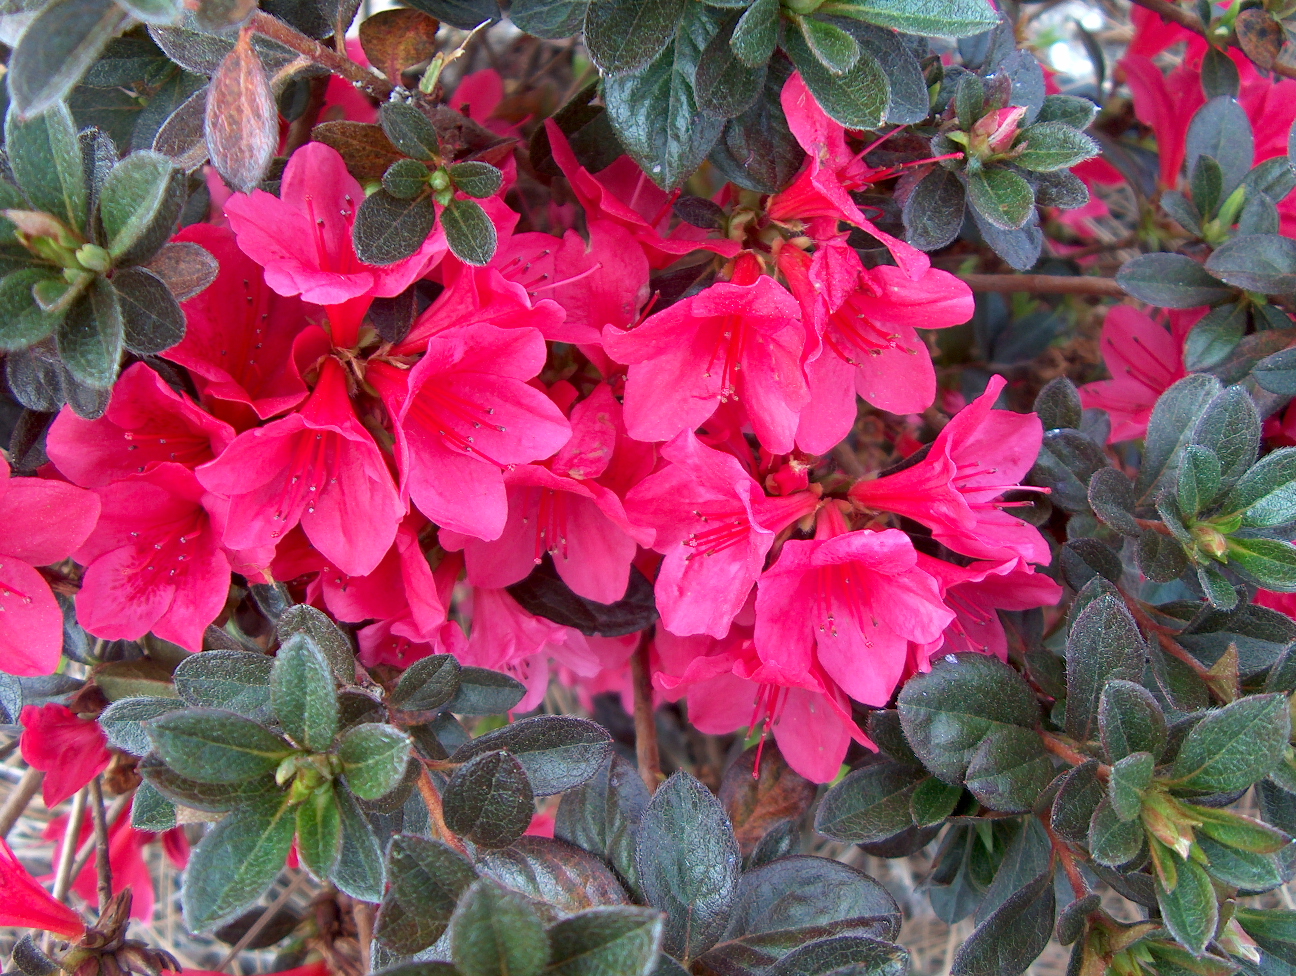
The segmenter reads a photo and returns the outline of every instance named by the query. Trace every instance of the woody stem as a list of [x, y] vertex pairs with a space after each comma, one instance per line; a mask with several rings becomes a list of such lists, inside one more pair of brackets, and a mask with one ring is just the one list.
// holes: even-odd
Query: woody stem
[[634, 717], [636, 737], [636, 756], [640, 774], [650, 793], [655, 791], [662, 778], [656, 724], [653, 712], [653, 697], [649, 653], [653, 632], [646, 628], [641, 634], [639, 643], [631, 659], [632, 677], [634, 696]]
[[1061, 862], [1077, 900], [1087, 897], [1089, 893], [1087, 885], [1070, 850], [1065, 843], [1055, 832], [1048, 818], [1041, 818], [1041, 822], [1049, 838], [1054, 854]]
[[43, 771], [29, 768], [12, 792], [0, 812], [0, 840], [5, 839], [41, 787], [45, 775]]
[[98, 909], [101, 914], [105, 911], [113, 894], [112, 871], [111, 867], [108, 828], [104, 806], [101, 776], [96, 776], [90, 782], [90, 807], [94, 831], [98, 903]]
[[445, 842], [462, 853], [466, 853], [461, 841], [445, 824], [442, 798], [427, 768], [420, 763], [420, 774], [416, 784], [428, 812], [433, 836]]
[[1113, 278], [1093, 276], [1045, 275], [1039, 274], [964, 274], [958, 276], [975, 292], [1056, 294], [1072, 294], [1108, 297], [1126, 297], [1125, 293]]
[[353, 917], [356, 925], [360, 956], [360, 969], [362, 974], [370, 974], [372, 967], [372, 943], [375, 913], [374, 905], [356, 899], [352, 904]]
[[265, 12], [257, 10], [249, 20], [247, 25], [256, 33], [275, 41], [308, 58], [315, 63], [344, 78], [372, 97], [380, 101], [387, 101], [393, 90], [391, 83]]

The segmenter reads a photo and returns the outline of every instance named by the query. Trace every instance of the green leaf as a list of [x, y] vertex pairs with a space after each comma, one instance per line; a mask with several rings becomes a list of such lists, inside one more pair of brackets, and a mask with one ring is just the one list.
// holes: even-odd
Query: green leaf
[[983, 0], [936, 0], [932, 2], [917, 0], [832, 0], [820, 8], [821, 13], [854, 18], [907, 33], [948, 37], [969, 37], [994, 28], [1000, 20], [993, 8]]
[[1003, 812], [1025, 812], [1031, 809], [1054, 776], [1054, 770], [1037, 732], [1010, 726], [987, 736], [970, 760], [966, 774], [966, 786], [980, 802], [991, 809]]
[[1225, 513], [1245, 512], [1242, 525], [1252, 527], [1269, 527], [1283, 524], [1296, 519], [1296, 448], [1284, 447], [1270, 453], [1249, 469], [1240, 479], [1222, 505]]
[[391, 706], [407, 711], [428, 711], [438, 709], [452, 699], [459, 690], [461, 667], [453, 656], [441, 653], [418, 660], [403, 672], [388, 701]]
[[851, 772], [824, 795], [816, 812], [815, 830], [836, 841], [847, 843], [871, 843], [889, 838], [914, 825], [915, 820], [911, 810], [917, 788], [930, 779], [922, 769], [890, 762], [879, 762], [864, 766]]
[[908, 952], [902, 947], [890, 942], [863, 936], [842, 936], [812, 942], [795, 949], [763, 972], [763, 976], [818, 976], [824, 974], [883, 976], [907, 976], [909, 965]]
[[100, 714], [98, 721], [108, 739], [110, 745], [131, 755], [143, 756], [153, 748], [143, 724], [161, 715], [183, 708], [182, 703], [173, 698], [161, 697], [136, 697], [122, 699], [114, 702]]
[[63, 317], [63, 312], [46, 313], [36, 301], [33, 292], [34, 287], [45, 281], [62, 281], [50, 268], [23, 268], [12, 271], [0, 279], [0, 351], [11, 351], [25, 348], [43, 340], [53, 333]]
[[285, 796], [278, 796], [240, 807], [211, 829], [194, 851], [188, 865], [181, 896], [186, 926], [192, 931], [200, 932], [240, 913], [253, 904], [273, 882], [283, 867], [290, 850], [295, 828], [294, 813]]
[[1230, 848], [1251, 853], [1266, 854], [1279, 853], [1292, 843], [1292, 838], [1284, 832], [1261, 821], [1228, 810], [1185, 804], [1194, 818], [1201, 821], [1198, 833]]
[[342, 828], [341, 815], [332, 783], [311, 793], [296, 809], [296, 831], [298, 850], [304, 864], [318, 879], [325, 880], [331, 875], [340, 857], [342, 848]]
[[[274, 712], [287, 735], [309, 752], [324, 752], [331, 748], [338, 731], [339, 717], [338, 701], [331, 669], [315, 642], [306, 633], [291, 636], [278, 650], [271, 673], [271, 699]], [[348, 756], [356, 755], [352, 752], [344, 754], [344, 764], [350, 780], [358, 774], [346, 765]], [[357, 795], [373, 798], [360, 789]], [[363, 783], [366, 775], [359, 774]]]
[[743, 63], [751, 67], [764, 66], [770, 59], [777, 43], [780, 6], [779, 0], [754, 0], [738, 20], [729, 42], [733, 51]]
[[1189, 443], [1198, 418], [1222, 388], [1213, 375], [1195, 374], [1179, 380], [1159, 397], [1150, 418], [1142, 462], [1136, 484], [1140, 504], [1146, 504], [1155, 498], [1159, 487], [1166, 476], [1175, 470], [1177, 459]]
[[1189, 308], [1215, 304], [1230, 298], [1234, 292], [1187, 255], [1168, 253], [1143, 254], [1124, 264], [1114, 277], [1117, 283], [1126, 293], [1150, 304], [1170, 308]]
[[[1177, 500], [1180, 514], [1193, 519], [1204, 508], [1209, 507], [1220, 492], [1222, 471], [1219, 457], [1211, 449], [1191, 444], [1184, 452], [1180, 465], [1177, 488]], [[1176, 527], [1170, 523], [1174, 532]]]
[[1214, 276], [1237, 287], [1266, 294], [1288, 295], [1296, 292], [1296, 242], [1276, 234], [1250, 234], [1236, 237], [1226, 242], [1214, 251], [1205, 263], [1205, 269]]
[[1251, 369], [1251, 375], [1262, 389], [1286, 397], [1296, 395], [1296, 348], [1285, 348], [1256, 362]]
[[203, 783], [181, 776], [169, 768], [155, 752], [142, 758], [137, 769], [144, 780], [155, 788], [172, 803], [208, 812], [223, 813], [282, 792], [277, 786], [271, 774], [235, 783]]
[[918, 674], [909, 680], [900, 693], [898, 705], [906, 739], [927, 768], [947, 783], [958, 785], [985, 738], [1006, 728], [1035, 729], [1039, 719], [1039, 707], [1032, 691], [1018, 672], [993, 657], [969, 653], [943, 656], [927, 674]]
[[519, 29], [535, 36], [552, 40], [563, 39], [581, 32], [589, 0], [512, 0], [509, 11], [509, 17]]
[[399, 199], [384, 189], [367, 197], [358, 209], [352, 229], [352, 237], [357, 257], [365, 263], [382, 266], [396, 263], [412, 256], [421, 248], [434, 229], [436, 221], [436, 210], [431, 197], [426, 195], [411, 199]]
[[88, 193], [75, 125], [69, 110], [58, 102], [39, 114], [26, 118], [19, 117], [17, 106], [11, 106], [5, 119], [5, 143], [9, 164], [20, 187], [35, 208], [55, 216], [77, 230], [84, 229], [88, 204]]
[[484, 668], [466, 666], [461, 669], [459, 677], [459, 689], [454, 698], [445, 707], [445, 711], [460, 715], [492, 715], [503, 714], [512, 710], [527, 692], [525, 686], [511, 676]]
[[600, 0], [589, 5], [584, 26], [584, 39], [592, 60], [606, 76], [619, 76], [642, 70], [666, 50], [685, 15], [686, 0]]
[[376, 920], [375, 937], [394, 953], [407, 956], [419, 952], [438, 941], [448, 926], [460, 897], [476, 881], [477, 873], [467, 859], [443, 843], [402, 833], [393, 839], [387, 857], [390, 888], [384, 897]]
[[206, 708], [189, 708], [160, 716], [148, 725], [148, 734], [162, 758], [172, 770], [184, 777], [205, 783], [234, 783], [259, 777], [274, 771], [281, 761], [293, 753], [293, 747], [279, 736], [249, 719], [230, 711]]
[[848, 128], [864, 129], [877, 128], [885, 117], [890, 100], [890, 88], [885, 72], [871, 52], [861, 50], [853, 66], [843, 73], [835, 74], [823, 65], [800, 33], [788, 31], [783, 38], [784, 48], [822, 108], [830, 117]]
[[1281, 859], [1272, 854], [1265, 854], [1242, 851], [1219, 843], [1208, 837], [1198, 836], [1198, 845], [1209, 862], [1203, 865], [1209, 875], [1224, 884], [1241, 889], [1248, 893], [1268, 891], [1278, 887], [1284, 883], [1284, 873]]
[[529, 825], [534, 813], [534, 795], [522, 765], [507, 752], [498, 751], [478, 755], [454, 771], [444, 791], [444, 815], [447, 826], [456, 833], [468, 838], [480, 846], [493, 848], [506, 847], [521, 837]]
[[461, 260], [472, 265], [483, 266], [489, 263], [497, 248], [497, 231], [494, 224], [481, 206], [473, 200], [454, 199], [442, 209], [441, 221], [450, 250]]
[[925, 251], [933, 251], [945, 246], [956, 238], [962, 225], [966, 206], [966, 193], [963, 183], [955, 172], [937, 165], [918, 185], [904, 205], [903, 215], [909, 243]]
[[337, 750], [348, 785], [358, 798], [369, 800], [377, 799], [394, 789], [404, 775], [411, 748], [409, 736], [392, 726], [378, 723], [367, 723], [352, 728], [343, 735]]
[[1234, 916], [1243, 928], [1256, 942], [1264, 952], [1273, 956], [1291, 966], [1296, 966], [1296, 911], [1281, 909], [1263, 909], [1248, 907], [1237, 907], [1234, 911]]
[[963, 791], [934, 777], [928, 777], [915, 788], [910, 799], [910, 810], [914, 825], [921, 827], [935, 826], [941, 824], [952, 815], [963, 795]]
[[1220, 96], [1236, 98], [1239, 92], [1240, 78], [1237, 67], [1227, 55], [1210, 46], [1203, 57], [1201, 72], [1201, 82], [1203, 90], [1208, 101]]
[[137, 787], [132, 800], [131, 825], [135, 830], [160, 832], [174, 828], [177, 824], [175, 806], [155, 788], [147, 782], [143, 782]]
[[1087, 845], [1095, 862], [1105, 866], [1118, 869], [1134, 861], [1139, 855], [1145, 842], [1144, 828], [1139, 820], [1122, 820], [1116, 813], [1108, 799], [1103, 799], [1096, 808], [1091, 820]]
[[631, 889], [637, 888], [638, 878], [634, 855], [637, 826], [651, 797], [637, 770], [613, 751], [594, 775], [581, 786], [564, 793], [556, 814], [555, 837], [569, 842], [602, 858], [614, 868]]
[[329, 662], [337, 681], [346, 684], [354, 683], [356, 678], [355, 656], [349, 637], [322, 611], [305, 603], [285, 608], [279, 619], [276, 632], [280, 643], [287, 641], [293, 634], [302, 633], [310, 636]]
[[1116, 762], [1112, 767], [1109, 783], [1109, 798], [1113, 813], [1122, 821], [1132, 821], [1138, 817], [1142, 806], [1142, 795], [1151, 783], [1155, 762], [1151, 754], [1144, 752], [1136, 752]]
[[1156, 884], [1156, 897], [1164, 923], [1178, 942], [1196, 956], [1201, 956], [1214, 935], [1218, 922], [1218, 905], [1215, 891], [1205, 870], [1193, 860], [1183, 861], [1174, 854], [1179, 878], [1173, 891], [1167, 893], [1158, 877]]
[[1170, 774], [1175, 785], [1209, 793], [1243, 789], [1264, 778], [1280, 759], [1290, 732], [1290, 719], [1286, 697], [1280, 693], [1248, 696], [1207, 714], [1187, 735], [1176, 757]]
[[1099, 154], [1099, 147], [1090, 137], [1064, 122], [1038, 122], [1021, 130], [1016, 146], [1025, 145], [1025, 150], [1014, 160], [1021, 168], [1037, 172], [1050, 172], [1068, 168]]
[[240, 651], [213, 650], [189, 656], [177, 666], [174, 676], [176, 690], [188, 705], [225, 709], [253, 719], [264, 719], [270, 716], [270, 675], [275, 660], [260, 654]]
[[1208, 154], [1198, 157], [1191, 173], [1192, 202], [1196, 210], [1206, 219], [1212, 218], [1217, 213], [1223, 191], [1224, 181], [1223, 171], [1216, 160]]
[[550, 716], [527, 718], [487, 733], [467, 743], [451, 757], [454, 762], [461, 763], [490, 751], [507, 750], [521, 764], [536, 796], [547, 796], [564, 792], [586, 781], [595, 774], [611, 751], [611, 735], [595, 722], [570, 716]]
[[1261, 425], [1259, 414], [1251, 397], [1242, 386], [1230, 386], [1212, 399], [1194, 426], [1190, 444], [1205, 448], [1215, 455], [1220, 465], [1220, 482], [1224, 488], [1231, 487], [1254, 464], [1260, 443]]
[[478, 849], [476, 865], [480, 873], [538, 903], [548, 904], [555, 918], [572, 914], [594, 907], [626, 904], [629, 900], [625, 889], [606, 863], [594, 855], [564, 841], [549, 837], [526, 835], [505, 849]]
[[1185, 163], [1188, 174], [1193, 172], [1199, 158], [1204, 155], [1213, 158], [1220, 165], [1224, 179], [1221, 197], [1227, 198], [1251, 170], [1254, 157], [1254, 137], [1249, 117], [1237, 100], [1225, 96], [1212, 99], [1197, 110], [1190, 124], [1185, 143]]
[[677, 772], [658, 789], [647, 807], [640, 824], [636, 856], [641, 884], [648, 903], [667, 913], [662, 946], [666, 952], [686, 962], [712, 947], [723, 933], [738, 889], [741, 860], [738, 844], [720, 803], [701, 783], [685, 772]]
[[[680, 186], [707, 156], [721, 132], [723, 121], [705, 113], [697, 103], [693, 86], [701, 54], [720, 27], [721, 14], [698, 3], [686, 3], [673, 40], [649, 66], [632, 75], [604, 78], [604, 99], [611, 125], [625, 150], [657, 185], [672, 190]], [[591, 4], [591, 12], [602, 4]], [[636, 5], [638, 0], [622, 0]]]
[[172, 234], [184, 200], [184, 174], [164, 155], [151, 151], [137, 151], [127, 156], [110, 171], [98, 195], [99, 211], [109, 251], [120, 265], [141, 263], [151, 257]]
[[811, 17], [803, 16], [796, 19], [802, 38], [809, 49], [822, 66], [835, 76], [843, 75], [855, 65], [860, 55], [860, 46], [850, 34], [830, 23]]
[[732, 19], [727, 21], [711, 39], [701, 55], [695, 77], [695, 96], [698, 106], [712, 116], [727, 119], [741, 115], [757, 101], [766, 82], [768, 72], [764, 62], [754, 67], [747, 65], [734, 51], [732, 44], [732, 31], [739, 20]]
[[550, 972], [558, 976], [601, 976], [612, 973], [627, 976], [646, 976], [652, 971], [660, 946], [663, 920], [658, 912], [645, 908], [616, 906], [596, 908], [561, 920], [550, 928], [548, 934], [551, 950]]
[[1291, 543], [1275, 539], [1229, 537], [1228, 542], [1228, 556], [1232, 564], [1240, 568], [1264, 588], [1281, 592], [1291, 592], [1296, 590], [1296, 548]]
[[411, 200], [428, 189], [430, 173], [426, 164], [414, 159], [405, 158], [394, 161], [382, 175], [382, 188], [393, 197], [400, 200]]
[[[59, 104], [88, 70], [128, 19], [127, 11], [110, 0], [59, 0], [43, 6], [24, 31], [9, 61], [8, 86], [15, 110], [31, 117]], [[80, 164], [80, 156], [68, 159]]]
[[1064, 774], [1050, 811], [1050, 818], [1054, 829], [1063, 839], [1079, 844], [1087, 843], [1091, 820], [1097, 807], [1105, 799], [1105, 788], [1097, 777], [1098, 761], [1090, 760]]
[[496, 0], [419, 0], [418, 4], [411, 4], [443, 22], [464, 30], [471, 30], [486, 21], [496, 22], [501, 16], [500, 9]]
[[382, 850], [371, 826], [351, 792], [344, 788], [335, 789], [335, 797], [341, 818], [342, 844], [340, 857], [330, 877], [333, 884], [344, 893], [359, 900], [375, 903], [384, 898], [385, 876]]
[[1050, 122], [1064, 123], [1074, 129], [1083, 131], [1090, 125], [1099, 109], [1095, 103], [1087, 98], [1069, 95], [1053, 94], [1046, 96], [1035, 120], [1036, 124]]
[[1066, 652], [1067, 674], [1066, 733], [1081, 743], [1097, 739], [1099, 730], [1099, 703], [1106, 681], [1113, 679], [1133, 681], [1142, 676], [1145, 646], [1134, 620], [1121, 599], [1105, 595], [1091, 602], [1075, 619], [1067, 639]]
[[1022, 176], [1003, 167], [993, 166], [974, 173], [969, 173], [967, 179], [968, 202], [990, 223], [1005, 230], [1014, 230], [1024, 226], [1034, 211], [1034, 194], [1030, 185]]
[[1095, 472], [1088, 485], [1087, 496], [1094, 513], [1100, 520], [1121, 534], [1137, 538], [1143, 531], [1133, 513], [1136, 502], [1132, 483], [1124, 473], [1113, 467], [1106, 467]]
[[502, 188], [503, 177], [500, 170], [486, 162], [472, 160], [451, 164], [447, 169], [456, 189], [474, 198], [488, 198], [494, 196]]
[[124, 344], [129, 351], [141, 356], [154, 355], [175, 346], [185, 337], [185, 314], [164, 282], [150, 270], [143, 268], [125, 268], [114, 273], [112, 283], [117, 295], [121, 311]]
[[390, 101], [383, 104], [379, 114], [379, 122], [393, 145], [406, 156], [425, 162], [431, 161], [441, 153], [436, 130], [431, 121], [413, 105], [406, 102]]
[[94, 389], [108, 389], [114, 381], [123, 349], [123, 323], [120, 303], [115, 289], [107, 279], [97, 275], [88, 288], [86, 294], [74, 303], [57, 327], [56, 334], [57, 347], [64, 365], [75, 380]]
[[535, 911], [521, 895], [505, 889], [490, 879], [478, 879], [463, 896], [450, 923], [451, 954], [455, 967], [462, 976], [536, 976], [545, 968], [550, 956], [550, 945], [543, 923]]
[[955, 954], [950, 976], [1020, 976], [1046, 947], [1052, 935], [1055, 919], [1056, 907], [1051, 868], [1011, 896], [982, 922]]
[[1150, 753], [1154, 759], [1159, 759], [1167, 743], [1167, 725], [1160, 706], [1153, 695], [1139, 684], [1121, 679], [1107, 681], [1102, 690], [1098, 713], [1101, 742], [1110, 761], [1116, 762], [1133, 753]]

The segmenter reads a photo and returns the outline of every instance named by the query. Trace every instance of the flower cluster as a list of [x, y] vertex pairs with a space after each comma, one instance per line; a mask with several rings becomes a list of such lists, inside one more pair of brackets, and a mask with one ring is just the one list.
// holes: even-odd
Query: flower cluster
[[[435, 652], [516, 674], [529, 687], [522, 711], [543, 697], [552, 665], [585, 688], [619, 688], [637, 637], [594, 637], [527, 612], [509, 592], [547, 558], [575, 597], [607, 606], [624, 598], [633, 572], [652, 577], [660, 619], [653, 642], [654, 684], [665, 699], [688, 698], [692, 721], [707, 733], [767, 723], [793, 767], [818, 782], [835, 777], [851, 739], [871, 746], [852, 714], [852, 702], [884, 707], [901, 681], [946, 648], [1006, 656], [1008, 643], [995, 611], [1054, 604], [1061, 589], [1033, 568], [1050, 560], [1047, 541], [1004, 500], [1031, 468], [1043, 435], [1036, 417], [995, 409], [1003, 378], [946, 424], [930, 447], [890, 472], [847, 479], [830, 458], [858, 421], [858, 399], [897, 416], [922, 413], [935, 401], [937, 375], [919, 331], [967, 322], [974, 308], [969, 287], [872, 223], [851, 195], [883, 176], [794, 74], [783, 89], [784, 109], [807, 158], [800, 176], [778, 195], [723, 189], [713, 205], [726, 216], [712, 231], [673, 221], [673, 201], [625, 157], [597, 174], [581, 168], [559, 128], [548, 123], [553, 154], [579, 204], [548, 232], [514, 232], [519, 218], [499, 194], [482, 202], [502, 242], [485, 267], [456, 259], [439, 230], [410, 258], [379, 267], [358, 260], [350, 229], [366, 192], [331, 147], [310, 142], [291, 156], [277, 197], [260, 190], [226, 199], [223, 221], [186, 227], [176, 240], [201, 244], [221, 265], [213, 285], [186, 302], [187, 336], [163, 356], [187, 372], [183, 390], [143, 362], [125, 370], [103, 418], [88, 421], [65, 409], [48, 433], [48, 454], [63, 479], [9, 482], [9, 492], [38, 491], [65, 511], [58, 545], [32, 538], [13, 553], [20, 571], [71, 556], [84, 567], [76, 614], [88, 632], [110, 641], [152, 634], [195, 652], [225, 610], [232, 573], [254, 582], [285, 581], [338, 620], [357, 624], [362, 663], [399, 669]], [[424, 305], [403, 335], [383, 339], [370, 315], [374, 302], [412, 293]], [[689, 257], [699, 263], [699, 286], [672, 300], [650, 291], [650, 272]], [[48, 625], [26, 651], [32, 674], [53, 669], [60, 638]], [[888, 248], [895, 263], [867, 267], [846, 237], [865, 230]], [[51, 615], [47, 586], [13, 581]]]

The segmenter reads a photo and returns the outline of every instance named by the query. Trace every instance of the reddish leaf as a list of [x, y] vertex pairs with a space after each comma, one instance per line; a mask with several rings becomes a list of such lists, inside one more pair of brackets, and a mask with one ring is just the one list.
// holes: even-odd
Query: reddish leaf
[[250, 32], [244, 28], [235, 47], [224, 59], [210, 83], [205, 119], [206, 138], [211, 160], [230, 186], [239, 191], [250, 191], [261, 181], [272, 160], [279, 141], [277, 106], [263, 65], [252, 45]]
[[800, 820], [813, 801], [816, 791], [815, 785], [791, 769], [772, 742], [765, 742], [758, 778], [753, 775], [757, 748], [749, 748], [725, 771], [718, 797], [730, 818], [743, 855], [750, 854], [769, 830], [786, 820]]
[[316, 125], [312, 131], [312, 139], [332, 148], [342, 156], [347, 168], [356, 179], [362, 181], [379, 180], [391, 164], [404, 157], [390, 141], [379, 125], [347, 121], [332, 121]]
[[1245, 53], [1257, 66], [1265, 70], [1272, 68], [1283, 42], [1283, 29], [1268, 13], [1261, 9], [1249, 9], [1239, 12], [1235, 22], [1236, 30], [1239, 41]]
[[166, 244], [150, 261], [146, 267], [163, 281], [177, 301], [184, 301], [199, 293], [214, 281], [219, 271], [219, 264], [212, 254], [195, 242], [177, 241]]
[[395, 84], [399, 84], [402, 71], [431, 58], [437, 51], [436, 35], [440, 23], [436, 19], [418, 10], [406, 8], [379, 11], [361, 23], [359, 30], [359, 39], [365, 53], [371, 63], [378, 68]]

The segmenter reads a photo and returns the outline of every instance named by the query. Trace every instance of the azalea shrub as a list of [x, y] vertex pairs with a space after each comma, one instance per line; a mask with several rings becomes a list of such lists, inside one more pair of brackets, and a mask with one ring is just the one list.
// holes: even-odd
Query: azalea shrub
[[[1296, 966], [1296, 771], [1291, 710], [1296, 677], [1296, 74], [1284, 5], [1138, 2], [1121, 50], [1083, 33], [1096, 85], [1045, 68], [1033, 4], [935, 0], [418, 0], [363, 16], [346, 0], [25, 0], [4, 9], [26, 25], [6, 55], [0, 206], [0, 427], [0, 747], [16, 777], [0, 812], [0, 915], [13, 974], [149, 976], [246, 959], [295, 976], [893, 976], [909, 969], [895, 894], [855, 864], [919, 854], [929, 912], [965, 934], [943, 963], [954, 976], [1020, 976], [1044, 953], [1069, 954], [1069, 976], [1287, 976]], [[13, 830], [33, 832], [40, 796], [48, 879]], [[173, 898], [143, 854], [156, 843], [182, 877]], [[193, 942], [161, 945], [153, 918], [177, 911]]]

